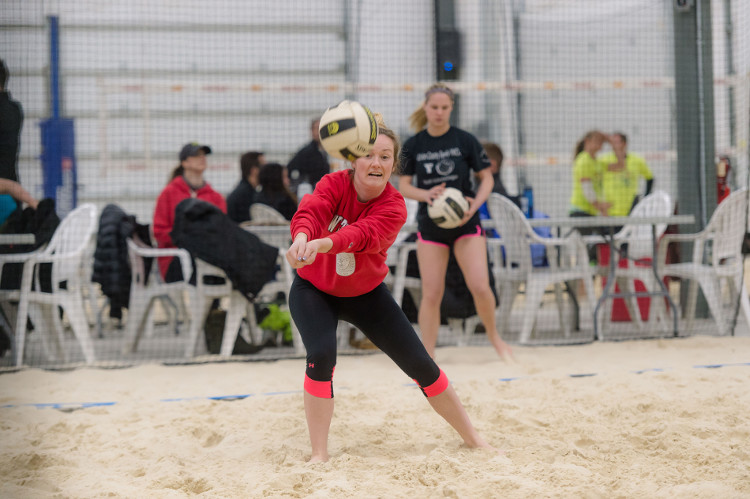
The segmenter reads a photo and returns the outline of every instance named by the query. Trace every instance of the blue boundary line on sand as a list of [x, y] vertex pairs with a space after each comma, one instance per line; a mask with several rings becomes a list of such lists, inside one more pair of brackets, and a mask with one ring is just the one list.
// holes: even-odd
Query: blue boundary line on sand
[[[67, 402], [57, 403], [29, 403], [0, 405], [0, 409], [27, 407], [34, 407], [38, 409], [45, 409], [50, 408], [60, 410], [64, 412], [71, 412], [76, 410], [97, 407], [104, 407], [117, 405], [118, 401], [105, 401], [103, 402], [95, 402], [71, 403]], [[157, 400], [161, 402], [181, 402], [199, 400], [226, 401], [242, 400], [256, 396], [271, 396], [301, 393], [302, 389], [283, 391], [264, 392], [257, 394], [252, 393], [211, 396], [178, 397], [174, 398], [164, 398]], [[724, 367], [731, 367], [750, 366], [750, 362], [703, 364], [691, 366], [696, 369], [716, 369]], [[657, 367], [630, 371], [635, 374], [641, 374], [649, 372], [664, 372], [670, 369]], [[572, 378], [584, 378], [596, 376], [600, 373], [592, 372], [590, 373], [570, 373], [565, 376]], [[530, 376], [508, 377], [498, 378], [498, 381], [511, 382], [529, 378]], [[417, 383], [406, 383], [401, 386], [417, 388]], [[342, 387], [338, 390], [347, 388]]]
[[744, 362], [742, 363], [735, 363], [717, 364], [695, 365], [692, 367], [697, 368], [703, 368], [712, 369], [724, 367], [750, 366], [750, 362]]
[[0, 406], [0, 409], [22, 407], [34, 407], [38, 409], [50, 408], [62, 410], [72, 410], [96, 407], [109, 406], [117, 405], [117, 401], [107, 401], [105, 402], [95, 402], [73, 403], [35, 403], [13, 404], [8, 404]]
[[[750, 362], [740, 362], [738, 363], [725, 363], [715, 364], [695, 365], [691, 366], [696, 369], [715, 369], [725, 367], [729, 367], [750, 366]], [[641, 374], [649, 372], [664, 372], [669, 370], [670, 368], [657, 368], [648, 368], [632, 371], [629, 372], [636, 374]], [[567, 375], [568, 377], [575, 378], [581, 378], [597, 376], [600, 373], [572, 373]], [[498, 381], [509, 382], [527, 378], [526, 376], [516, 377], [498, 378]]]
[[[81, 403], [73, 402], [51, 403], [35, 403], [7, 404], [0, 406], [0, 409], [27, 407], [34, 407], [38, 409], [43, 409], [50, 408], [70, 412], [74, 410], [106, 406], [114, 406], [120, 402], [114, 401], [107, 401], [105, 402], [85, 402]], [[288, 391], [283, 391], [265, 392], [257, 394], [238, 394], [214, 396], [204, 396], [165, 398], [157, 400], [160, 402], [180, 402], [200, 400], [227, 401], [242, 400], [250, 397], [259, 396], [269, 396], [293, 394], [302, 392], [302, 390], [292, 390]]]

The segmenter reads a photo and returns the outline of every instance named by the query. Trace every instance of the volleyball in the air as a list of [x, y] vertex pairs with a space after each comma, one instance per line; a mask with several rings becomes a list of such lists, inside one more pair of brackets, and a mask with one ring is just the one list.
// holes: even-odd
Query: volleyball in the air
[[378, 128], [377, 123], [371, 111], [365, 106], [355, 101], [344, 100], [334, 107], [328, 108], [321, 117], [319, 129], [321, 145], [332, 156], [349, 161], [353, 161], [360, 157], [367, 155], [371, 150], [378, 134]]
[[469, 202], [463, 195], [461, 191], [455, 188], [449, 187], [444, 189], [443, 193], [432, 201], [432, 205], [428, 205], [428, 215], [437, 226], [448, 229], [455, 228], [460, 225], [465, 213], [469, 210]]

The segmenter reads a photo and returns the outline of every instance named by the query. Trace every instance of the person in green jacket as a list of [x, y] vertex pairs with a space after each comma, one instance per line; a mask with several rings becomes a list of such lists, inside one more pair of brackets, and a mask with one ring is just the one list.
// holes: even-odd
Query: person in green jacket
[[619, 131], [610, 135], [609, 140], [613, 151], [598, 157], [601, 173], [602, 191], [603, 199], [610, 204], [606, 214], [610, 216], [628, 216], [638, 198], [640, 178], [645, 179], [645, 189], [644, 196], [651, 192], [653, 184], [653, 174], [643, 157], [627, 151], [627, 136]]

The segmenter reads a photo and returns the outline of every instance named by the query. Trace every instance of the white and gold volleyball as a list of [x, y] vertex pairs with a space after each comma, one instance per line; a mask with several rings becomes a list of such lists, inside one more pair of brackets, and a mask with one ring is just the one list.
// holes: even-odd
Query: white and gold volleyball
[[451, 187], [447, 187], [440, 196], [433, 200], [431, 205], [428, 206], [428, 215], [437, 226], [448, 229], [458, 227], [469, 208], [468, 200], [464, 197], [460, 190]]
[[322, 116], [320, 122], [320, 138], [321, 144], [328, 154], [337, 158], [352, 162], [358, 158], [366, 155], [370, 152], [377, 137], [378, 131], [377, 123], [371, 111], [365, 106], [355, 101], [344, 100], [334, 107], [328, 108]]

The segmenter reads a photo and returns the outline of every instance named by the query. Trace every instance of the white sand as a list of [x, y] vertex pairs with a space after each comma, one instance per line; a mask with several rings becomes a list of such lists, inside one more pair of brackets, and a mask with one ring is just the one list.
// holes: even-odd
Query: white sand
[[[459, 437], [430, 408], [417, 388], [382, 354], [340, 357], [335, 376], [336, 408], [330, 436], [331, 461], [309, 466], [309, 445], [302, 404], [303, 360], [175, 366], [152, 365], [118, 370], [80, 369], [68, 372], [30, 370], [0, 375], [0, 477], [0, 497], [182, 497], [199, 494], [203, 497], [468, 497], [644, 497], [725, 498], [750, 497], [750, 364], [750, 338], [698, 338], [595, 344], [566, 347], [516, 348], [517, 364], [501, 363], [489, 348], [439, 348], [438, 361], [451, 379], [477, 427], [490, 442], [507, 451], [506, 456], [462, 448]], [[67, 409], [104, 401], [117, 403], [68, 411], [24, 404], [72, 403]], [[217, 401], [206, 397], [253, 394], [243, 400]], [[712, 369], [694, 367], [703, 364], [734, 364]], [[657, 367], [664, 371], [634, 372]]]

